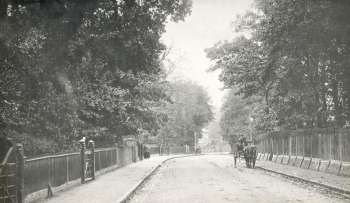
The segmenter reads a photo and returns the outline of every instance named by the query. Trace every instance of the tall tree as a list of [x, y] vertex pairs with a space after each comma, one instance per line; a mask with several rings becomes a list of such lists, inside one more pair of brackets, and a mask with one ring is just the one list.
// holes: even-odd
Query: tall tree
[[167, 93], [170, 98], [170, 103], [163, 107], [163, 111], [167, 116], [166, 122], [164, 122], [159, 132], [159, 137], [161, 144], [170, 145], [193, 145], [195, 136], [194, 137], [195, 132], [198, 140], [202, 135], [202, 130], [213, 118], [212, 108], [209, 102], [209, 98], [206, 91], [202, 87], [191, 82], [179, 81], [170, 83]]
[[255, 0], [255, 10], [240, 17], [236, 23], [238, 32], [249, 33], [230, 42], [221, 43], [207, 50], [209, 57], [217, 63], [212, 69], [222, 69], [220, 78], [228, 88], [238, 87], [238, 94], [242, 94], [246, 97], [256, 95], [264, 97], [266, 107], [261, 113], [267, 115], [275, 115], [279, 126], [287, 128], [314, 127], [325, 127], [334, 124], [339, 127], [348, 126], [350, 118], [348, 82], [349, 74], [349, 40], [346, 36], [350, 31], [349, 23], [345, 19], [349, 18], [350, 5], [348, 1], [332, 1], [328, 0], [316, 1], [292, 1], [270, 0]]
[[176, 21], [183, 20], [190, 12], [191, 0], [149, 1], [119, 0], [115, 1], [103, 0], [65, 1], [40, 1], [32, 4], [27, 1], [8, 1], [5, 15], [2, 11], [0, 26], [0, 85], [0, 120], [6, 127], [0, 130], [20, 141], [24, 141], [28, 153], [33, 154], [70, 149], [74, 140], [82, 136], [90, 136], [110, 140], [116, 135], [136, 134], [143, 129], [148, 130], [156, 118], [151, 107], [161, 100], [164, 94], [156, 91], [161, 75], [160, 58], [166, 47], [159, 41], [168, 18]]

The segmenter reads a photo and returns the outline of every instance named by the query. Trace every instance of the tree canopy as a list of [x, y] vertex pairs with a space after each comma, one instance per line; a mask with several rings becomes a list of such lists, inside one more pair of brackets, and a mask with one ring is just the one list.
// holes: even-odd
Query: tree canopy
[[185, 81], [170, 82], [167, 92], [171, 101], [164, 106], [162, 110], [167, 117], [166, 120], [159, 131], [159, 141], [165, 145], [194, 145], [194, 133], [197, 133], [197, 139], [201, 138], [202, 134], [202, 129], [208, 125], [213, 118], [212, 105], [211, 107], [209, 97], [204, 89], [200, 86], [194, 83]]
[[73, 142], [83, 136], [92, 137], [108, 144], [115, 135], [121, 136], [131, 134], [137, 134], [141, 131], [149, 131], [154, 134], [157, 129], [157, 112], [153, 111], [153, 107], [166, 100], [162, 85], [163, 76], [161, 65], [162, 55], [166, 47], [159, 41], [167, 20], [181, 21], [191, 12], [191, 0], [144, 1], [124, 0], [112, 1], [108, 0], [48, 1], [39, 1], [31, 3], [20, 1], [1, 1], [0, 21], [0, 113], [1, 131], [19, 141], [24, 142], [27, 155], [72, 149]]
[[[350, 1], [334, 1], [328, 0], [310, 1], [255, 0], [255, 9], [239, 17], [235, 23], [237, 33], [241, 31], [242, 35], [229, 42], [221, 42], [207, 50], [207, 54], [215, 63], [212, 70], [221, 69], [220, 80], [224, 82], [226, 88], [233, 88], [237, 89], [236, 93], [246, 98], [253, 96], [262, 97], [264, 107], [259, 108], [254, 115], [263, 122], [268, 122], [260, 126], [266, 126], [265, 130], [279, 129], [271, 126], [277, 126], [290, 129], [310, 127], [326, 127], [330, 126], [343, 127], [349, 126], [350, 118], [350, 63], [349, 59], [350, 53], [349, 25]], [[232, 98], [228, 98], [227, 102], [235, 102]]]
[[237, 142], [239, 137], [243, 135], [247, 136], [251, 135], [252, 131], [252, 127], [254, 124], [254, 120], [256, 116], [255, 114], [256, 110], [260, 107], [258, 103], [262, 99], [257, 97], [244, 98], [241, 96], [235, 94], [237, 93], [233, 90], [230, 90], [224, 99], [224, 102], [221, 108], [221, 112], [222, 114], [220, 120], [221, 133], [223, 138], [228, 142]]

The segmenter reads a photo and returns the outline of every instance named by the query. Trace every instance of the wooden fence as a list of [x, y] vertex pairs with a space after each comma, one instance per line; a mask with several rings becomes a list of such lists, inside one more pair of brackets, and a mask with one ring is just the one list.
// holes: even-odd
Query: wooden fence
[[259, 152], [266, 153], [272, 153], [275, 155], [282, 155], [297, 156], [317, 158], [328, 160], [337, 160], [345, 162], [350, 162], [350, 129], [308, 129], [306, 130], [282, 131], [274, 133], [269, 134], [259, 135], [257, 140], [257, 144]]

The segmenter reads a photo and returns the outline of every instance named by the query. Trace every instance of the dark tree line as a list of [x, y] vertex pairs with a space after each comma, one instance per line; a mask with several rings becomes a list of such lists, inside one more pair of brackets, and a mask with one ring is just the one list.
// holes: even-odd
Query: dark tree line
[[[330, 0], [290, 1], [276, 0], [255, 0], [254, 10], [240, 16], [235, 24], [237, 31], [243, 34], [230, 42], [222, 42], [207, 50], [208, 56], [217, 63], [212, 68], [222, 70], [220, 78], [224, 83], [226, 88], [234, 88], [236, 93], [244, 98], [255, 97], [261, 97], [251, 112], [255, 123], [255, 129], [263, 131], [274, 131], [282, 128], [287, 129], [323, 127], [348, 127], [350, 120], [350, 26], [350, 2], [345, 0], [334, 1]], [[226, 100], [226, 104], [233, 101]]]
[[168, 99], [162, 86], [164, 78], [161, 59], [166, 47], [159, 41], [168, 18], [175, 21], [183, 20], [190, 13], [191, 0], [164, 0], [146, 1], [124, 0], [70, 0], [50, 1], [40, 0], [36, 1], [16, 0], [10, 1], [0, 0], [0, 112], [1, 132], [25, 144], [26, 153], [30, 155], [74, 149], [74, 142], [84, 136], [99, 139], [101, 143], [112, 143], [114, 136], [135, 135], [143, 130], [156, 135], [162, 115], [152, 109]]

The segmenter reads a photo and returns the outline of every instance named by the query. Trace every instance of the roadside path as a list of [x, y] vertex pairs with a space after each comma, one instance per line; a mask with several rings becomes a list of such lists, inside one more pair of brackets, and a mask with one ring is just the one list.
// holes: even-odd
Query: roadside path
[[164, 161], [170, 158], [177, 157], [181, 155], [171, 155], [169, 156], [155, 156], [145, 160], [131, 164], [122, 168], [116, 170], [100, 176], [97, 176], [95, 180], [69, 189], [69, 190], [62, 191], [55, 194], [52, 198], [39, 201], [39, 202], [52, 203], [102, 203], [112, 203], [118, 202], [123, 199], [146, 177], [157, 167]]
[[350, 194], [350, 177], [342, 176], [311, 170], [301, 168], [287, 165], [283, 164], [276, 163], [269, 161], [257, 161], [257, 166], [262, 168], [265, 169], [270, 170], [290, 176], [298, 178], [328, 186], [336, 189], [343, 190]]

